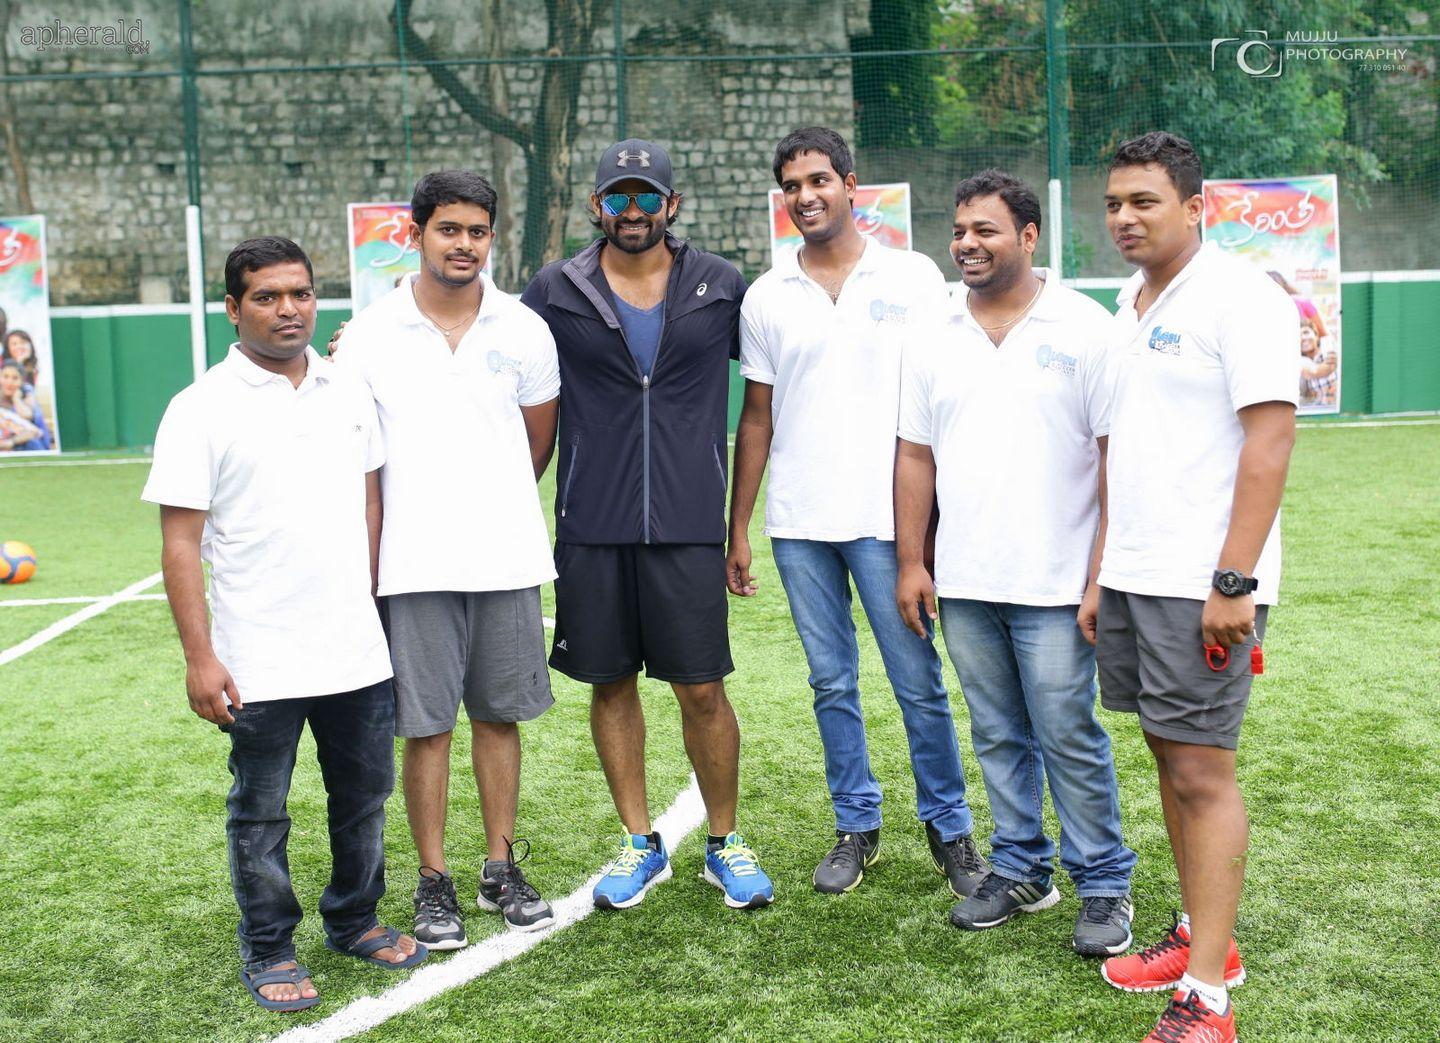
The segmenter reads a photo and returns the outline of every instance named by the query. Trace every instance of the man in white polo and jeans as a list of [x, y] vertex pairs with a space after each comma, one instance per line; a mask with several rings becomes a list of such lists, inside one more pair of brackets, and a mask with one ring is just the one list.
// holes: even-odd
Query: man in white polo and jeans
[[738, 431], [727, 568], [731, 593], [754, 596], [748, 529], [767, 461], [771, 470], [764, 526], [806, 658], [837, 834], [811, 879], [822, 894], [853, 891], [879, 856], [882, 794], [869, 762], [859, 683], [859, 655], [851, 598], [852, 580], [872, 629], [906, 729], [917, 802], [936, 867], [960, 898], [977, 887], [984, 867], [971, 838], [972, 820], [949, 699], [932, 639], [908, 631], [893, 607], [896, 568], [892, 490], [902, 339], [909, 325], [945, 305], [948, 291], [937, 266], [921, 254], [887, 247], [858, 233], [852, 211], [856, 179], [849, 147], [833, 129], [814, 127], [794, 131], [778, 143], [772, 169], [805, 246], [758, 279], [746, 293], [741, 315], [741, 372], [747, 383]]
[[[239, 337], [225, 359], [172, 399], [161, 423], [143, 499], [161, 506], [164, 583], [186, 658], [186, 687], [191, 709], [229, 734], [231, 785], [226, 829], [233, 889], [241, 914], [238, 928], [243, 982], [260, 1007], [284, 1012], [308, 1009], [321, 1001], [305, 967], [297, 962], [293, 933], [302, 916], [289, 874], [287, 800], [302, 730], [311, 730], [328, 800], [331, 878], [319, 902], [328, 948], [395, 970], [424, 960], [426, 948], [377, 923], [376, 905], [384, 893], [384, 804], [393, 788], [394, 705], [389, 656], [372, 595], [374, 556], [379, 534], [379, 469], [385, 458], [373, 402], [361, 383], [327, 365], [309, 345], [317, 311], [310, 260], [295, 242], [263, 236], [238, 243], [225, 262], [226, 308]], [[213, 626], [208, 624], [202, 560], [210, 562]]]
[[[1042, 218], [1037, 195], [1024, 181], [989, 169], [958, 183], [951, 252], [967, 288], [944, 318], [907, 338], [896, 466], [897, 603], [911, 630], [923, 635], [923, 614], [934, 620], [937, 594], [945, 644], [960, 678], [994, 821], [987, 880], [951, 912], [952, 924], [970, 930], [990, 928], [1060, 901], [1052, 881], [1055, 845], [1042, 826], [1046, 781], [1061, 825], [1060, 859], [1082, 901], [1071, 944], [1083, 955], [1104, 956], [1124, 951], [1131, 941], [1130, 875], [1137, 858], [1123, 842], [1111, 740], [1095, 716], [1094, 617], [1097, 531], [1104, 523], [1103, 478], [1110, 405], [1106, 360], [1111, 317], [1100, 304], [1061, 284], [1056, 272], [1031, 267]], [[933, 582], [924, 560], [925, 536], [937, 490], [940, 510]]]
[[524, 878], [514, 853], [521, 752], [518, 723], [536, 718], [552, 705], [539, 587], [556, 576], [536, 484], [553, 451], [560, 381], [553, 338], [541, 318], [481, 274], [494, 238], [497, 198], [486, 179], [466, 170], [429, 173], [415, 185], [410, 239], [421, 255], [421, 268], [349, 323], [338, 346], [337, 365], [361, 375], [374, 396], [389, 455], [382, 476], [384, 514], [378, 574], [396, 675], [397, 733], [405, 739], [403, 777], [407, 813], [421, 868], [415, 896], [417, 937], [433, 948], [459, 948], [468, 942], [444, 848], [451, 737], [461, 703], [471, 721], [472, 755], [488, 849], [479, 878], [478, 907], [501, 913], [510, 930], [538, 930], [554, 921], [550, 907]]

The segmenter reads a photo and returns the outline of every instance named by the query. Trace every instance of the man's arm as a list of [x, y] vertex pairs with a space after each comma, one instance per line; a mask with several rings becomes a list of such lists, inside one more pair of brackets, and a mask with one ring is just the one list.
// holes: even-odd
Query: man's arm
[[377, 596], [380, 541], [383, 522], [383, 500], [379, 472], [378, 468], [365, 474], [365, 485], [366, 499], [365, 510], [369, 547], [372, 598]]
[[737, 428], [732, 487], [727, 564], [727, 585], [731, 593], [740, 596], [754, 596], [759, 586], [750, 572], [752, 557], [748, 532], [768, 458], [773, 434], [772, 408], [773, 386], [762, 382], [747, 379], [742, 410]]
[[231, 708], [243, 708], [241, 697], [229, 672], [215, 655], [210, 639], [200, 547], [206, 515], [206, 511], [161, 505], [162, 567], [166, 592], [179, 634], [187, 665], [186, 676], [187, 695], [192, 709], [199, 716], [218, 725], [233, 723], [234, 719], [224, 700], [228, 693]]
[[[1295, 408], [1290, 402], [1272, 401], [1244, 407], [1237, 414], [1245, 434], [1238, 464], [1229, 526], [1216, 568], [1237, 570], [1251, 576], [1279, 510], [1295, 436]], [[1254, 627], [1255, 603], [1252, 595], [1230, 598], [1212, 590], [1202, 613], [1202, 636], [1206, 646], [1219, 645], [1226, 648], [1241, 643]]]
[[1108, 497], [1107, 474], [1108, 436], [1102, 436], [1097, 439], [1099, 453], [1098, 464], [1098, 488], [1099, 518], [1097, 531], [1088, 569], [1086, 586], [1077, 615], [1077, 622], [1087, 642], [1094, 646], [1097, 637], [1099, 594], [1098, 579], [1108, 525]]
[[554, 450], [558, 420], [559, 397], [533, 406], [522, 406], [521, 410], [525, 425], [535, 478], [537, 483], [548, 466]]
[[898, 609], [907, 626], [921, 637], [930, 637], [920, 614], [922, 605], [930, 621], [938, 618], [933, 580], [926, 566], [926, 556], [935, 504], [936, 465], [931, 447], [898, 437], [894, 475], [894, 513], [896, 550], [898, 573], [895, 596]]

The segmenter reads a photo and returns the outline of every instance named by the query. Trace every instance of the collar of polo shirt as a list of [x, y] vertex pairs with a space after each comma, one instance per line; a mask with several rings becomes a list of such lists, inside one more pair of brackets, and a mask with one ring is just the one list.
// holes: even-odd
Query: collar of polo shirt
[[[1200, 249], [1166, 287], [1157, 299], [1148, 306], [1147, 314], [1152, 312], [1157, 304], [1170, 297], [1193, 276], [1197, 269], [1221, 257], [1221, 251], [1217, 242], [1212, 240], [1203, 241]], [[1133, 307], [1134, 302], [1144, 284], [1144, 271], [1137, 270], [1127, 280], [1117, 294], [1117, 308]]]
[[[1061, 280], [1053, 270], [1045, 267], [1032, 268], [1032, 273], [1044, 280], [1044, 285], [1033, 307], [1022, 317], [1022, 321], [1034, 320], [1051, 321], [1063, 319], [1065, 314], [1060, 301]], [[950, 319], [955, 322], [969, 321], [983, 330], [970, 312], [968, 305], [970, 293], [967, 287], [964, 293], [952, 293]]]
[[[414, 285], [420, 274], [412, 272], [406, 275], [404, 284], [410, 292], [402, 296], [400, 320], [407, 325], [422, 325], [434, 327], [434, 323], [421, 312], [414, 296]], [[501, 304], [500, 294], [488, 292], [493, 288], [493, 282], [484, 271], [478, 274], [486, 290], [482, 295], [480, 308], [474, 321], [478, 324], [494, 317]]]
[[[879, 246], [872, 236], [861, 233], [865, 246], [861, 256], [857, 261], [851, 273], [872, 271], [876, 268], [879, 256]], [[781, 257], [776, 267], [785, 279], [811, 279], [801, 267], [799, 257], [802, 246]]]
[[[283, 375], [265, 369], [257, 364], [241, 351], [237, 341], [230, 346], [226, 361], [245, 382], [252, 386], [260, 386], [278, 379], [289, 382]], [[324, 361], [312, 347], [307, 345], [304, 352], [307, 362], [306, 374], [301, 383], [313, 378], [318, 382], [328, 382], [332, 376], [323, 365]]]

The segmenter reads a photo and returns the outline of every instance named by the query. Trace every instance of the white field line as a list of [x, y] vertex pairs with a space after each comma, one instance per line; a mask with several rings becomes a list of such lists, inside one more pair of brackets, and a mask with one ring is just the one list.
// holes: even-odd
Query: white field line
[[166, 595], [162, 593], [137, 594], [124, 598], [118, 598], [114, 595], [100, 596], [81, 596], [29, 599], [0, 600], [0, 608], [11, 607], [31, 607], [70, 604], [91, 604], [113, 598], [118, 602], [165, 600]]
[[1299, 430], [1323, 430], [1333, 428], [1415, 427], [1433, 426], [1440, 425], [1440, 419], [1417, 419], [1415, 420], [1366, 420], [1302, 423], [1297, 425]]
[[0, 652], [0, 666], [7, 664], [60, 636], [84, 622], [107, 611], [116, 605], [146, 590], [162, 580], [164, 574], [157, 572], [113, 594], [94, 602], [54, 623], [16, 645]]
[[[535, 933], [503, 932], [463, 950], [449, 960], [421, 966], [409, 979], [376, 996], [360, 997], [324, 1019], [311, 1025], [291, 1029], [274, 1038], [271, 1043], [333, 1043], [373, 1029], [386, 1021], [444, 993], [464, 985], [532, 949], [546, 939], [590, 915], [595, 910], [590, 892], [604, 871], [600, 871], [584, 883], [580, 888], [554, 903], [555, 925]], [[705, 810], [693, 775], [690, 784], [652, 827], [664, 836], [671, 851], [704, 820]]]
[[10, 461], [0, 462], [0, 470], [39, 467], [64, 467], [135, 464], [150, 463], [150, 457], [107, 457], [88, 459], [72, 459], [62, 458]]

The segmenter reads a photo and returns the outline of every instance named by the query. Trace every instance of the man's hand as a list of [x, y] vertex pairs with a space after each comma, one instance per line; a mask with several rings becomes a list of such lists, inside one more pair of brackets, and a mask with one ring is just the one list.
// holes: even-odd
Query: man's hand
[[726, 564], [727, 588], [732, 595], [747, 597], [755, 596], [758, 592], [758, 583], [750, 572], [752, 554], [747, 535], [731, 535]]
[[338, 345], [344, 329], [349, 320], [344, 320], [339, 326], [332, 335], [327, 345], [327, 358], [333, 361], [338, 349]]
[[898, 609], [907, 627], [918, 635], [929, 640], [929, 635], [920, 616], [922, 604], [926, 615], [932, 622], [938, 618], [935, 599], [935, 589], [931, 575], [921, 565], [909, 565], [901, 568], [897, 580], [895, 597]]
[[1218, 646], [1226, 649], [1243, 643], [1245, 639], [1254, 629], [1256, 610], [1253, 595], [1229, 597], [1212, 590], [1205, 604], [1202, 614], [1202, 640], [1207, 647]]
[[[243, 709], [243, 704], [237, 688], [229, 672], [216, 656], [211, 655], [208, 659], [201, 659], [187, 664], [186, 681], [187, 694], [191, 708], [199, 717], [218, 725], [228, 725], [235, 721], [230, 709]], [[230, 704], [227, 709], [225, 695], [229, 696]]]
[[1077, 612], [1077, 623], [1084, 637], [1088, 643], [1094, 646], [1097, 640], [1098, 612], [1100, 597], [1099, 587], [1095, 582], [1088, 584]]

